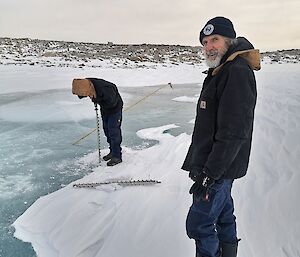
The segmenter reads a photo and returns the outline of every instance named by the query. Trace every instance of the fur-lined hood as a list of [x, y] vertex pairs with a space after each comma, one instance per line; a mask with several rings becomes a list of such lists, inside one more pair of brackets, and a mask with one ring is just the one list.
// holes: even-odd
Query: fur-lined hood
[[224, 56], [221, 61], [221, 65], [220, 65], [213, 70], [212, 75], [216, 75], [223, 66], [226, 63], [232, 61], [238, 56], [239, 56], [247, 60], [248, 63], [252, 70], [259, 70], [261, 69], [260, 60], [260, 54], [258, 49], [254, 49], [253, 45], [245, 38], [243, 37], [238, 37], [237, 40], [237, 44], [234, 45], [230, 47]]

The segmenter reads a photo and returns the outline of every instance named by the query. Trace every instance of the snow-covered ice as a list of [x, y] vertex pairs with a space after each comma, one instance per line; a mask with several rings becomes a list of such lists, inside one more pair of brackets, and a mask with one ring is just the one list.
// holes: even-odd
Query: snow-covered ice
[[[94, 172], [75, 182], [95, 182], [113, 179], [157, 179], [163, 183], [152, 186], [120, 187], [107, 186], [94, 189], [74, 189], [71, 184], [51, 194], [41, 197], [20, 216], [14, 223], [16, 237], [32, 244], [39, 257], [77, 256], [84, 257], [117, 257], [121, 255], [131, 257], [163, 257], [170, 256], [177, 257], [194, 256], [194, 243], [185, 235], [185, 218], [191, 203], [191, 197], [188, 193], [191, 183], [186, 172], [180, 169], [192, 136], [184, 133], [174, 136], [167, 132], [179, 125], [165, 123], [157, 127], [146, 127], [138, 132], [139, 137], [155, 140], [159, 143], [139, 151], [124, 146], [124, 162], [114, 167], [98, 166]], [[243, 178], [235, 181], [233, 191], [238, 227], [238, 235], [242, 238], [238, 256], [251, 257], [295, 257], [300, 256], [299, 240], [300, 236], [300, 208], [298, 203], [300, 174], [300, 148], [299, 144], [300, 132], [300, 91], [298, 86], [300, 79], [300, 64], [265, 64], [260, 72], [256, 72], [258, 92], [251, 159], [248, 174]], [[170, 82], [175, 83], [199, 83], [203, 80], [202, 69], [181, 67], [185, 72], [179, 73], [177, 69], [167, 72], [163, 69], [157, 68], [153, 77], [142, 71], [127, 70], [131, 75], [132, 81], [124, 80], [123, 71], [113, 70], [119, 83], [133, 85], [136, 77], [139, 85], [152, 85]], [[72, 116], [75, 111], [74, 105], [57, 99], [56, 105], [66, 109]], [[89, 163], [98, 157], [93, 153], [84, 157], [81, 161]], [[6, 119], [11, 107], [4, 105], [5, 111], [0, 112], [0, 118]], [[179, 101], [195, 98], [195, 94], [187, 92]], [[29, 81], [34, 92], [42, 89]], [[70, 84], [63, 84], [60, 80], [59, 87], [67, 88]], [[65, 81], [69, 80], [75, 74], [70, 70], [69, 76]], [[11, 88], [5, 87], [6, 92], [12, 92]], [[112, 78], [104, 71], [108, 79]], [[16, 90], [23, 90], [20, 85]]]

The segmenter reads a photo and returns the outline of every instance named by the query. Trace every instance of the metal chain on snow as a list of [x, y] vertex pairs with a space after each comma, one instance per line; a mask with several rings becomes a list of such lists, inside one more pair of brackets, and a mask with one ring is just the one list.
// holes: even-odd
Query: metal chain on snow
[[96, 113], [96, 117], [97, 133], [98, 149], [99, 159], [99, 163], [101, 163], [101, 158], [100, 143], [100, 124], [98, 111], [98, 107], [96, 101], [94, 103]]
[[149, 179], [151, 180], [125, 180], [113, 181], [99, 182], [83, 183], [79, 183], [73, 184], [73, 187], [78, 188], [95, 188], [102, 185], [117, 184], [121, 186], [141, 186], [152, 185], [161, 183], [162, 182], [157, 180], [153, 180]]

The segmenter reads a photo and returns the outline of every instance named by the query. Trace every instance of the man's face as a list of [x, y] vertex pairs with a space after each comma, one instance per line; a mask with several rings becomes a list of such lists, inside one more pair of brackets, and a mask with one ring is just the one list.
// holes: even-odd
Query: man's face
[[214, 68], [218, 66], [219, 65], [222, 58], [228, 49], [228, 43], [227, 43], [225, 38], [222, 36], [215, 34], [216, 35], [212, 35], [204, 37], [202, 41], [203, 46], [203, 50], [206, 61], [206, 63], [210, 68]]

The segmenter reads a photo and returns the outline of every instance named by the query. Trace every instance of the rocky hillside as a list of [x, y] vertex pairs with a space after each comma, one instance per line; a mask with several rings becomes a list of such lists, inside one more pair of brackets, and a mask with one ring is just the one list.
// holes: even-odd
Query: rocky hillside
[[268, 60], [273, 63], [296, 63], [300, 62], [300, 49], [292, 49], [288, 50], [281, 50], [270, 52], [266, 52], [261, 54], [263, 60], [266, 61]]
[[[119, 45], [111, 43], [104, 44], [96, 43], [68, 42], [43, 40], [24, 38], [20, 39], [8, 38], [0, 38], [0, 65], [36, 65], [50, 67], [75, 67], [79, 68], [86, 67], [100, 67], [104, 65], [112, 67], [132, 68], [147, 67], [154, 67], [158, 64], [167, 65], [176, 65], [183, 63], [194, 65], [200, 64], [204, 59], [201, 53], [201, 47], [184, 46], [176, 45], [151, 45], [147, 44], [135, 45]], [[273, 63], [294, 63], [300, 61], [300, 49], [294, 49], [292, 50], [286, 50], [262, 53], [263, 61]]]

